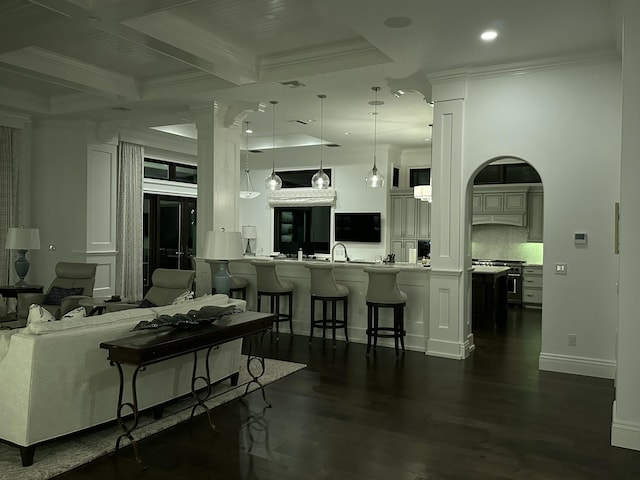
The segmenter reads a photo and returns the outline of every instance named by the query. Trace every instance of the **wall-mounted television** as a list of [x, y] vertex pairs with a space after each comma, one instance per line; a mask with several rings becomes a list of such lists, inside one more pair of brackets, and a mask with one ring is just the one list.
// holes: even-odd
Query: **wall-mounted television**
[[335, 241], [363, 242], [370, 242], [377, 243], [381, 242], [381, 216], [379, 212], [375, 213], [367, 213], [360, 212], [356, 213], [335, 213]]

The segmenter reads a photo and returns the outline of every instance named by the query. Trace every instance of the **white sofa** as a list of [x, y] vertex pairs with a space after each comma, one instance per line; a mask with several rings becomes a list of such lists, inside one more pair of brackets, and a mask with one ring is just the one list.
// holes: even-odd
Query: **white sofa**
[[[34, 323], [22, 329], [0, 331], [0, 440], [19, 447], [24, 466], [32, 464], [36, 445], [44, 442], [116, 419], [119, 374], [107, 359], [108, 351], [99, 347], [99, 343], [137, 334], [130, 331], [140, 320], [151, 320], [163, 314], [171, 315], [199, 309], [206, 305], [220, 305], [235, 304], [243, 311], [247, 304], [242, 300], [230, 299], [225, 295], [206, 295], [178, 305], [119, 311], [91, 317], [68, 319], [52, 322]], [[151, 366], [139, 373], [137, 383], [140, 410], [156, 406], [191, 392], [191, 375], [194, 355], [184, 355]], [[211, 352], [210, 363], [212, 383], [229, 378], [234, 382], [238, 377], [242, 339], [222, 345]], [[124, 373], [130, 378], [131, 369]]]

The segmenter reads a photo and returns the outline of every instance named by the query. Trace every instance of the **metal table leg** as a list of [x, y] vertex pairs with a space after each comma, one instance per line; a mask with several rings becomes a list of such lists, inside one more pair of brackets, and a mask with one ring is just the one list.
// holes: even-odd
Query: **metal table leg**
[[[121, 440], [125, 437], [130, 440], [136, 461], [141, 465], [143, 465], [140, 457], [137, 443], [131, 432], [138, 426], [139, 416], [136, 383], [138, 372], [144, 370], [144, 366], [137, 367], [134, 371], [131, 383], [132, 393], [132, 402], [123, 402], [124, 384], [124, 373], [120, 363], [111, 361], [111, 365], [117, 366], [119, 377], [119, 387], [117, 413], [117, 420], [123, 432], [116, 441], [115, 453], [119, 451]], [[123, 413], [124, 408], [129, 408], [133, 414], [132, 426], [127, 426]]]
[[[245, 396], [249, 393], [249, 389], [252, 384], [257, 384], [261, 391], [263, 399], [267, 405], [266, 409], [272, 406], [267, 400], [264, 387], [259, 380], [265, 373], [265, 360], [263, 355], [254, 355], [252, 354], [254, 347], [257, 349], [258, 335], [252, 335], [247, 356], [247, 370], [252, 378], [246, 385], [244, 396]], [[261, 333], [259, 341], [261, 345], [264, 340], [265, 335], [267, 332], [266, 330]]]

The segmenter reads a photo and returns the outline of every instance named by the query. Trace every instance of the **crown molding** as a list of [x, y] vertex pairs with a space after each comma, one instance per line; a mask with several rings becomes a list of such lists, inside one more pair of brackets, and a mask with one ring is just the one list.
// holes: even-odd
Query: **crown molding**
[[361, 38], [355, 38], [348, 40], [301, 49], [295, 49], [264, 56], [259, 58], [261, 80], [272, 81], [297, 75], [309, 76], [310, 75], [353, 68], [357, 68], [391, 62], [390, 58], [385, 55], [367, 41]]
[[50, 104], [46, 97], [39, 95], [35, 95], [22, 91], [0, 86], [0, 104], [4, 107], [22, 111], [28, 114], [51, 114], [51, 109]]
[[31, 123], [31, 119], [30, 116], [18, 114], [11, 112], [4, 111], [0, 110], [0, 125], [12, 128], [20, 129], [24, 129], [26, 125]]
[[527, 73], [542, 70], [563, 68], [590, 65], [614, 63], [621, 63], [621, 59], [618, 53], [614, 51], [604, 51], [594, 55], [582, 56], [573, 56], [555, 57], [544, 59], [480, 67], [454, 69], [427, 75], [428, 80], [434, 83], [440, 83], [455, 79], [489, 76], [502, 76]]

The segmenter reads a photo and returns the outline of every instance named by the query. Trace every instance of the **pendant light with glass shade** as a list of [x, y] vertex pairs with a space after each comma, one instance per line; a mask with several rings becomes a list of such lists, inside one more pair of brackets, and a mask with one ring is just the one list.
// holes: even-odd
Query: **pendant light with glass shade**
[[249, 122], [245, 122], [246, 146], [245, 168], [244, 172], [245, 176], [241, 181], [241, 187], [239, 193], [239, 197], [242, 199], [252, 199], [258, 197], [261, 193], [256, 191], [253, 187], [250, 175], [249, 166], [249, 135], [250, 131], [249, 126]]
[[265, 187], [269, 190], [273, 191], [281, 189], [282, 185], [282, 181], [280, 177], [275, 173], [275, 134], [276, 106], [278, 102], [273, 100], [269, 102], [273, 105], [273, 123], [272, 146], [272, 171], [270, 175], [265, 179]]
[[330, 180], [327, 174], [323, 170], [322, 158], [323, 146], [323, 110], [324, 100], [327, 96], [323, 94], [317, 95], [317, 96], [321, 101], [320, 131], [320, 168], [313, 176], [311, 182], [311, 186], [315, 189], [327, 189], [330, 185]]
[[373, 157], [373, 167], [367, 174], [365, 178], [366, 184], [368, 187], [375, 188], [383, 187], [384, 183], [384, 176], [378, 171], [376, 163], [377, 122], [377, 106], [382, 104], [385, 102], [378, 101], [378, 92], [380, 91], [380, 87], [370, 87], [375, 93], [375, 100], [368, 103], [374, 106], [374, 110], [373, 114], [374, 118], [374, 134]]

